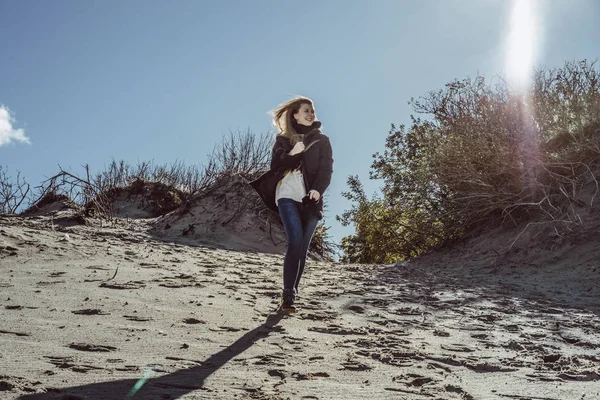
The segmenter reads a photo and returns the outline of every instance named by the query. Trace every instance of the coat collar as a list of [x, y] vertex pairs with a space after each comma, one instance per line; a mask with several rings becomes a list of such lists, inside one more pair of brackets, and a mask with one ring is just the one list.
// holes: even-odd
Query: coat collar
[[[304, 135], [303, 142], [305, 145], [317, 140], [321, 132], [319, 128], [315, 128], [311, 130], [311, 131]], [[276, 141], [288, 143], [289, 145], [290, 141], [289, 138], [282, 135], [277, 135], [276, 137]]]
[[315, 128], [305, 135], [304, 138], [303, 142], [306, 144], [310, 143], [317, 139], [321, 132], [319, 128]]

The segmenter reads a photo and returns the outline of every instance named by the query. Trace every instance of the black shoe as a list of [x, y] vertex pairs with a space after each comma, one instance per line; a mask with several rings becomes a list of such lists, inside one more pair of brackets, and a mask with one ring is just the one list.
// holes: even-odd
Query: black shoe
[[284, 312], [288, 313], [292, 313], [296, 311], [294, 304], [296, 295], [295, 293], [295, 289], [284, 289], [282, 295], [282, 303], [280, 309]]

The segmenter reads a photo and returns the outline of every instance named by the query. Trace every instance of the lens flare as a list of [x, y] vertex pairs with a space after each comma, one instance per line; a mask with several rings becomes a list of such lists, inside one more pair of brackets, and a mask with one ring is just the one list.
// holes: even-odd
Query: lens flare
[[538, 54], [541, 28], [538, 21], [539, 13], [537, 0], [512, 0], [512, 5], [505, 51], [505, 69], [507, 82], [517, 109], [515, 117], [520, 119], [521, 135], [519, 146], [520, 160], [522, 171], [522, 181], [525, 189], [530, 193], [535, 193], [537, 186], [535, 161], [539, 155], [539, 148], [534, 113], [530, 100], [534, 69]]
[[534, 65], [536, 61], [539, 39], [536, 0], [513, 0], [505, 51], [506, 68], [506, 76], [510, 85], [518, 91], [525, 91], [528, 87], [531, 81]]
[[134, 385], [126, 397], [126, 399], [131, 399], [141, 388], [154, 374], [154, 370], [151, 366], [144, 371], [143, 375]]

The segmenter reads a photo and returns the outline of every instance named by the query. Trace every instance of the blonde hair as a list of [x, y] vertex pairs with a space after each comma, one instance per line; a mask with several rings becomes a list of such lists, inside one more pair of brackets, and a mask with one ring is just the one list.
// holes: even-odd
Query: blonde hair
[[302, 96], [298, 96], [281, 104], [273, 110], [269, 112], [273, 118], [273, 123], [278, 130], [281, 136], [288, 137], [293, 145], [302, 140], [302, 136], [294, 129], [293, 120], [293, 114], [297, 113], [303, 104], [308, 104], [312, 107], [314, 107], [313, 102], [310, 98]]

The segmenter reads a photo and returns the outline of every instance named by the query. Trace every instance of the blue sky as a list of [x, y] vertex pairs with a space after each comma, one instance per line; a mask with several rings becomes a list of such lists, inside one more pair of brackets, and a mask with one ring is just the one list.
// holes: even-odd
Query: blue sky
[[[0, 31], [2, 60], [0, 64], [0, 164], [14, 174], [19, 170], [34, 186], [58, 171], [58, 165], [78, 173], [86, 162], [97, 172], [113, 159], [124, 159], [132, 164], [147, 160], [165, 164], [179, 159], [189, 164], [202, 163], [222, 134], [248, 129], [258, 134], [273, 131], [267, 111], [296, 94], [312, 97], [324, 131], [331, 139], [335, 158], [333, 182], [329, 189], [327, 222], [336, 241], [353, 231], [336, 223], [335, 217], [350, 206], [342, 196], [348, 175], [359, 174], [369, 194], [376, 191], [379, 183], [367, 181], [373, 152], [382, 151], [391, 124], [408, 123], [411, 112], [406, 101], [441, 87], [455, 78], [475, 77], [479, 72], [490, 78], [505, 71], [506, 45], [512, 0], [314, 0], [296, 1], [264, 0], [180, 0], [173, 2], [149, 0], [92, 0], [16, 1], [0, 0]], [[532, 0], [536, 5], [536, 65], [559, 67], [566, 61], [600, 58], [600, 3], [596, 0]]]

